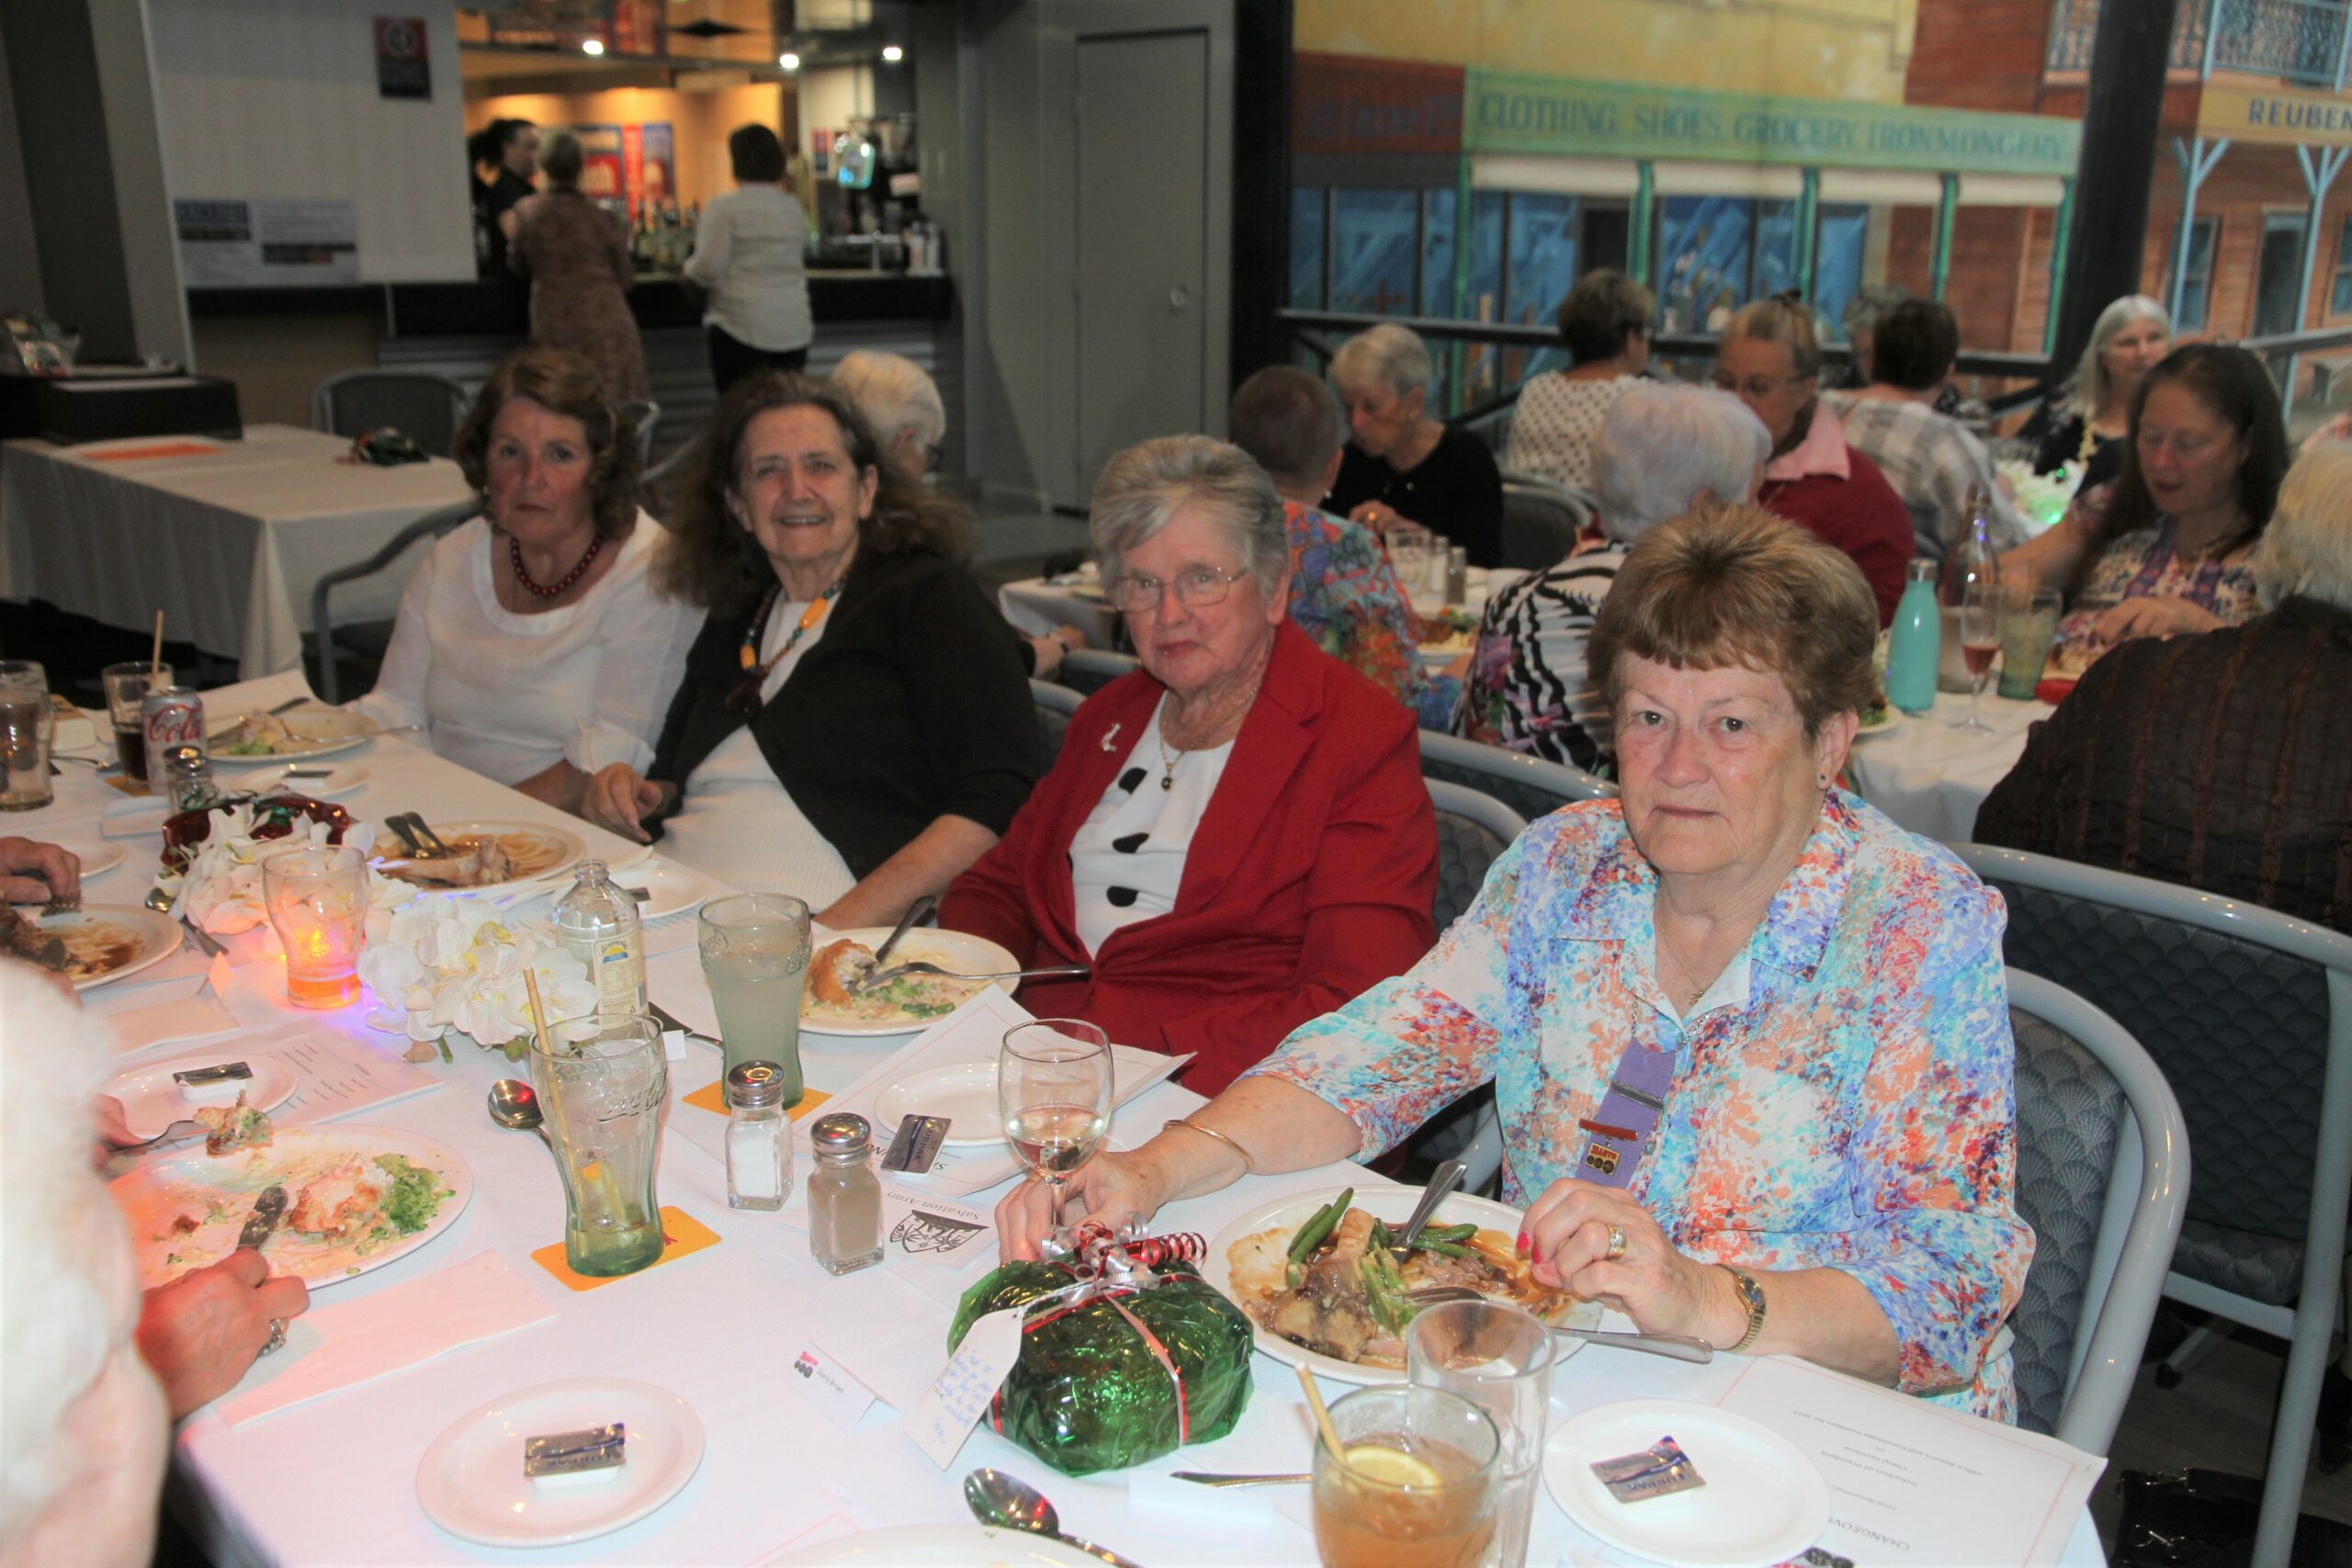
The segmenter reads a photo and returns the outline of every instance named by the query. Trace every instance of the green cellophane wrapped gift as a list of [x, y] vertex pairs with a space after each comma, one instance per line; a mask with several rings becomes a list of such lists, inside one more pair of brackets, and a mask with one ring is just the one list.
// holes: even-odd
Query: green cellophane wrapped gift
[[[1078, 1475], [1131, 1466], [1170, 1453], [1183, 1442], [1208, 1442], [1229, 1433], [1246, 1406], [1250, 1388], [1251, 1327], [1246, 1316], [1184, 1262], [1171, 1261], [1154, 1267], [1134, 1288], [1102, 1283], [1107, 1292], [1067, 1309], [1061, 1302], [1038, 1307], [1025, 1323], [1021, 1358], [982, 1420], [1063, 1473]], [[1066, 1289], [1084, 1277], [1064, 1263], [1020, 1262], [999, 1267], [965, 1292], [950, 1333], [951, 1353], [978, 1317]]]

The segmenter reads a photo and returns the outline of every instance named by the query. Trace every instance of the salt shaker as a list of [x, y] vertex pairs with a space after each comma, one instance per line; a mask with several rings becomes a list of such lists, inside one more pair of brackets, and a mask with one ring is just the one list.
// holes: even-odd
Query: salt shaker
[[1460, 607], [1466, 604], [1468, 561], [1465, 547], [1456, 546], [1448, 549], [1444, 590], [1444, 601], [1447, 605]]
[[838, 1111], [820, 1118], [809, 1130], [815, 1159], [808, 1191], [808, 1232], [812, 1254], [820, 1265], [837, 1276], [878, 1264], [883, 1258], [880, 1186], [871, 1166], [871, 1129], [864, 1116]]
[[783, 1100], [784, 1076], [775, 1063], [756, 1060], [741, 1063], [726, 1073], [726, 1097], [730, 1111], [725, 1148], [729, 1207], [763, 1211], [780, 1210], [789, 1194], [791, 1182], [791, 1142]]

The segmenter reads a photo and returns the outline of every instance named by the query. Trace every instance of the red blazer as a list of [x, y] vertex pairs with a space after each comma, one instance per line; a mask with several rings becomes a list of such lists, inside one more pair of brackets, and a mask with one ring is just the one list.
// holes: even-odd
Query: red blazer
[[[1120, 929], [1104, 942], [1090, 978], [1027, 981], [1018, 998], [1035, 1015], [1087, 1018], [1119, 1043], [1197, 1055], [1181, 1076], [1187, 1087], [1211, 1096], [1267, 1055], [1294, 1029], [1409, 967], [1432, 946], [1437, 855], [1433, 810], [1420, 774], [1413, 716], [1386, 693], [1322, 652], [1284, 620], [1267, 672], [1194, 838], [1172, 911]], [[1164, 688], [1147, 672], [1125, 675], [1088, 700], [1071, 720], [1057, 761], [994, 848], [953, 883], [939, 909], [940, 925], [1001, 942], [1026, 966], [1088, 961], [1075, 928], [1069, 852], [1077, 832], [1144, 739]]]

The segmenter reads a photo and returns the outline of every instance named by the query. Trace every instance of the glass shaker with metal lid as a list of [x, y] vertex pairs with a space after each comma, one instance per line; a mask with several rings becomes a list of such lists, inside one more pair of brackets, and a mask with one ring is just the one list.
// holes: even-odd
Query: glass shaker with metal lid
[[808, 1231], [812, 1254], [820, 1265], [837, 1276], [878, 1264], [883, 1258], [880, 1187], [871, 1163], [871, 1127], [864, 1117], [846, 1111], [821, 1116], [809, 1129], [815, 1162], [808, 1186]]

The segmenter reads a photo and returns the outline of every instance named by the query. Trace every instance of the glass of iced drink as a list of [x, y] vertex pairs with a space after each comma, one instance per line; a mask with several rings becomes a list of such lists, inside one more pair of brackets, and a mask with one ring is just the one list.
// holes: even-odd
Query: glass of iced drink
[[544, 1040], [533, 1037], [530, 1066], [566, 1191], [565, 1262], [579, 1275], [604, 1277], [632, 1273], [659, 1260], [664, 1245], [655, 1180], [662, 1116], [669, 1089], [660, 1022], [639, 1014], [597, 1014], [551, 1024]]
[[1408, 1384], [1356, 1389], [1329, 1408], [1346, 1456], [1344, 1464], [1318, 1439], [1313, 1464], [1312, 1511], [1318, 1557], [1325, 1568], [1477, 1568], [1486, 1559], [1497, 1529], [1498, 1439], [1495, 1425], [1484, 1411], [1458, 1395], [1435, 1388]]
[[757, 1060], [775, 1064], [784, 1076], [783, 1101], [787, 1109], [800, 1101], [804, 1089], [798, 1037], [803, 988], [811, 949], [809, 908], [801, 899], [783, 895], [750, 894], [712, 900], [701, 907], [697, 926], [699, 954], [719, 1026], [723, 1057], [720, 1080], [738, 1065]]

